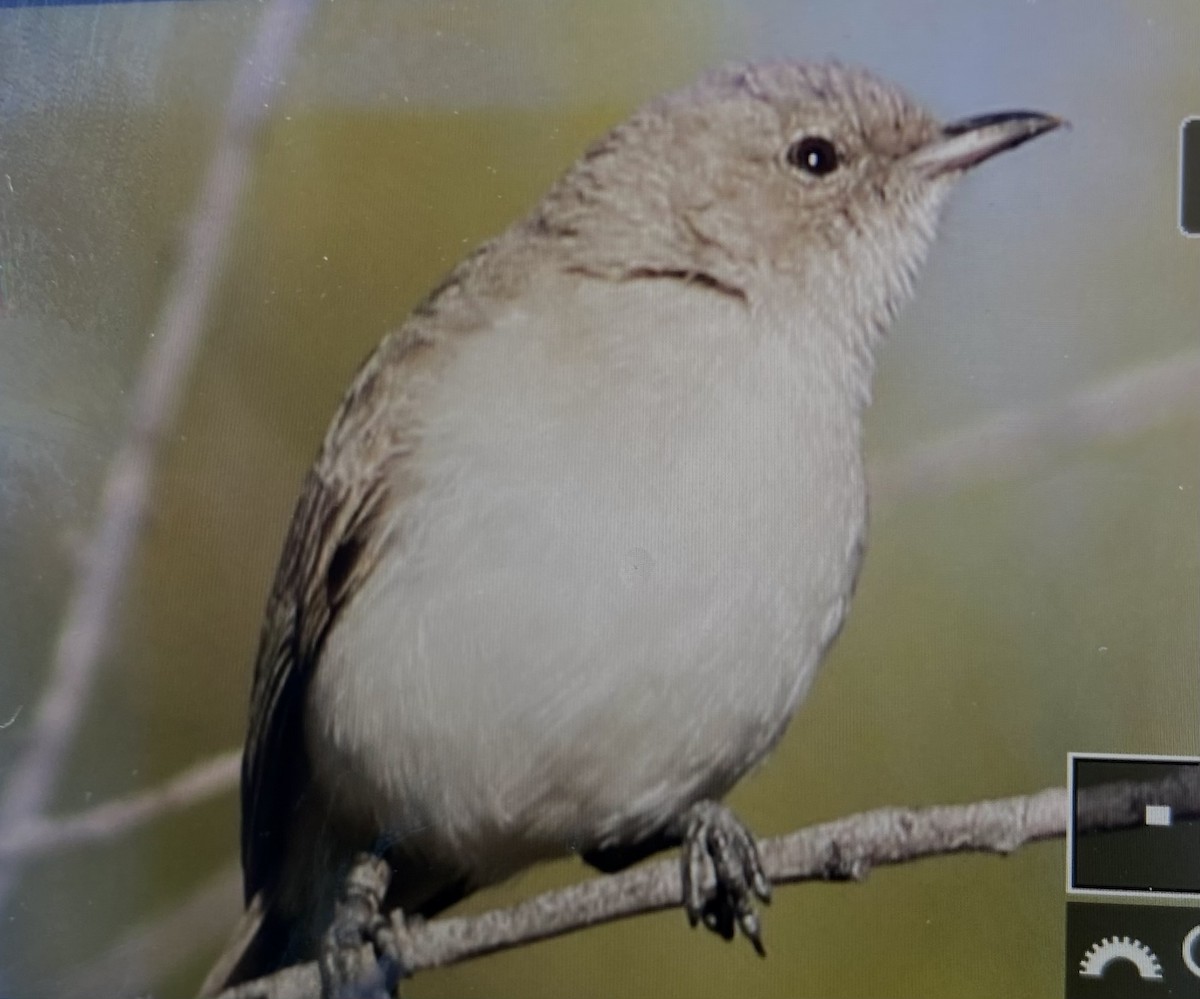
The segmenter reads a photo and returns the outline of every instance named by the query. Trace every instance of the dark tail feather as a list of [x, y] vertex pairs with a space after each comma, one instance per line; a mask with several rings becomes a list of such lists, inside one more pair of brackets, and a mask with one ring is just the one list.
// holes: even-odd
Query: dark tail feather
[[222, 991], [238, 984], [270, 974], [286, 964], [289, 936], [286, 924], [272, 909], [265, 909], [261, 893], [254, 897], [236, 926], [220, 956], [205, 978], [199, 993], [199, 999], [210, 999]]

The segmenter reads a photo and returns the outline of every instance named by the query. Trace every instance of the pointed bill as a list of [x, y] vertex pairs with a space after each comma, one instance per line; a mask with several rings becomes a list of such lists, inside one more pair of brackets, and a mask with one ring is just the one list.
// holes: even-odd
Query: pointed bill
[[1033, 111], [1007, 111], [971, 117], [945, 125], [939, 136], [910, 155], [910, 163], [932, 177], [969, 169], [999, 153], [1012, 148], [1066, 124], [1064, 120], [1055, 116]]

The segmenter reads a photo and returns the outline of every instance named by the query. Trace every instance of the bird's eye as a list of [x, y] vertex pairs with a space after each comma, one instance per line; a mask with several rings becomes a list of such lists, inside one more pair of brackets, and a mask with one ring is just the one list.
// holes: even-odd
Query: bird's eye
[[790, 145], [786, 155], [787, 161], [791, 166], [818, 177], [827, 175], [837, 169], [840, 161], [837, 148], [831, 140], [818, 136], [807, 136], [797, 140]]

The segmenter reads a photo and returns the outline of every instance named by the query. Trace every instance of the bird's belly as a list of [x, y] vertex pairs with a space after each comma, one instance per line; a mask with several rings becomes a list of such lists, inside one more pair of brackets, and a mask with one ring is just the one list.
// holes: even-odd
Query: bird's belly
[[[722, 795], [775, 744], [811, 681], [819, 656], [841, 622], [849, 595], [853, 542], [843, 524], [796, 524], [804, 520], [699, 503], [695, 493], [674, 495], [659, 512], [591, 503], [556, 514], [551, 496], [521, 516], [491, 517], [443, 547], [431, 541], [419, 560], [395, 559], [378, 571], [330, 638], [327, 663], [318, 674], [313, 704], [352, 703], [331, 714], [338, 728], [324, 730], [340, 752], [329, 756], [334, 780], [376, 806], [372, 823], [398, 837], [413, 837], [420, 853], [471, 861], [477, 881], [492, 880], [540, 856], [636, 839], [655, 831], [694, 800]], [[336, 689], [321, 690], [322, 680], [340, 676]]]
[[[331, 792], [374, 803], [369, 822], [418, 855], [465, 869], [475, 883], [495, 880], [539, 857], [630, 841], [654, 832], [694, 801], [720, 795], [763, 757], [783, 732], [846, 610], [863, 525], [864, 494], [855, 444], [796, 432], [803, 413], [750, 411], [748, 424], [720, 398], [666, 413], [638, 413], [616, 403], [595, 413], [561, 412], [557, 421], [522, 420], [510, 410], [493, 432], [451, 424], [432, 436], [422, 492], [395, 528], [395, 550], [385, 555], [332, 632], [310, 699], [309, 739], [323, 742], [317, 776]], [[486, 447], [468, 447], [482, 433]]]

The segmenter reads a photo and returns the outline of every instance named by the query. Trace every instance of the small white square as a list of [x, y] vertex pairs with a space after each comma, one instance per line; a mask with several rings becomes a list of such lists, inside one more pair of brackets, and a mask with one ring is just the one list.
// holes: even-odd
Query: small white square
[[1167, 805], [1151, 805], [1147, 804], [1145, 811], [1145, 825], [1150, 826], [1170, 826], [1172, 821], [1171, 810], [1171, 806]]

